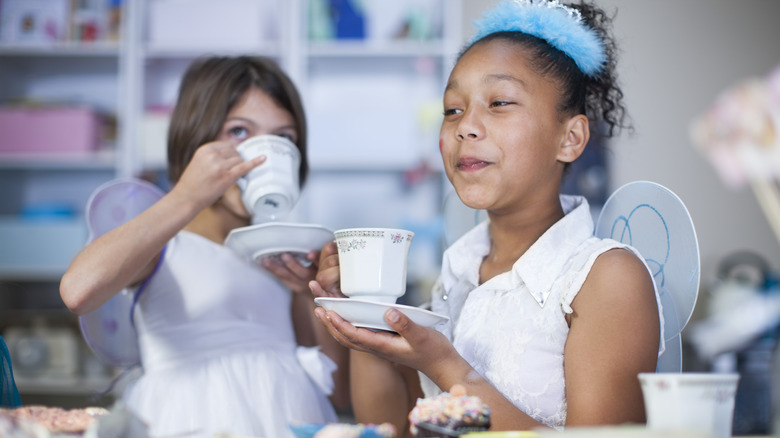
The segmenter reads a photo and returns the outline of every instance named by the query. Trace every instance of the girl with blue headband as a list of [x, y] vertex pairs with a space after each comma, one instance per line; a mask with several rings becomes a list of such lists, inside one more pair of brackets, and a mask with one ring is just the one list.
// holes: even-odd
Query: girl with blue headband
[[[658, 296], [648, 267], [635, 249], [618, 242], [593, 236], [593, 221], [585, 198], [559, 194], [566, 167], [582, 154], [597, 122], [609, 137], [628, 125], [615, 73], [615, 46], [609, 34], [610, 17], [592, 4], [563, 5], [555, 0], [503, 1], [477, 22], [477, 33], [462, 52], [452, 71], [443, 97], [444, 113], [439, 144], [445, 171], [461, 200], [470, 208], [486, 210], [489, 218], [461, 237], [444, 254], [441, 275], [432, 292], [432, 311], [449, 316], [446, 325], [428, 328], [418, 325], [397, 310], [388, 310], [384, 318], [397, 335], [356, 328], [332, 311], [315, 310], [336, 340], [351, 349], [352, 401], [358, 422], [393, 422], [401, 430], [408, 430], [407, 417], [417, 397], [434, 395], [459, 383], [490, 406], [492, 430], [521, 430], [645, 422], [645, 414], [637, 373], [655, 371], [658, 354], [663, 349]], [[315, 295], [338, 296], [338, 253], [333, 245], [323, 248], [316, 282], [310, 284]]]

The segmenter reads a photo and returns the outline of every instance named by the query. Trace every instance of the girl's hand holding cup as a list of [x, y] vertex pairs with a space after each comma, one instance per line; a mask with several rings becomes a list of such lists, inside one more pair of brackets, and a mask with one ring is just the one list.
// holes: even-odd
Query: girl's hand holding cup
[[340, 269], [338, 251], [335, 241], [325, 244], [320, 253], [319, 264], [319, 269], [316, 275], [316, 280], [309, 283], [310, 288], [315, 297], [332, 297], [345, 298], [340, 289]]
[[199, 201], [200, 209], [206, 208], [215, 202], [241, 177], [265, 161], [266, 156], [258, 156], [246, 162], [236, 150], [234, 143], [226, 141], [215, 141], [199, 147], [181, 177], [172, 190], [172, 193], [180, 193], [186, 199]]

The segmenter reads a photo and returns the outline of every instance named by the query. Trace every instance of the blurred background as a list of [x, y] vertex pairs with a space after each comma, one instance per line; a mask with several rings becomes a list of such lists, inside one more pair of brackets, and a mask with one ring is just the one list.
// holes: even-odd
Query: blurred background
[[[168, 114], [175, 100], [180, 76], [194, 57], [216, 54], [260, 54], [277, 59], [295, 81], [304, 98], [310, 129], [311, 177], [291, 220], [321, 224], [333, 229], [355, 226], [405, 227], [416, 232], [410, 262], [408, 303], [422, 303], [438, 271], [440, 254], [447, 243], [442, 209], [451, 189], [441, 169], [437, 145], [443, 87], [456, 54], [473, 31], [471, 24], [494, 0], [137, 0], [0, 0], [0, 331], [10, 346], [22, 402], [64, 405], [108, 404], [112, 394], [100, 396], [117, 372], [96, 359], [82, 342], [75, 318], [62, 306], [57, 290], [59, 278], [87, 237], [83, 210], [91, 192], [102, 183], [118, 177], [142, 177], [166, 189], [165, 140]], [[780, 247], [750, 187], [729, 187], [690, 140], [690, 123], [711, 106], [720, 92], [749, 77], [764, 77], [780, 63], [779, 1], [774, 0], [598, 1], [607, 11], [616, 12], [615, 29], [621, 49], [619, 71], [635, 132], [609, 141], [604, 154], [590, 155], [571, 174], [565, 190], [586, 195], [597, 208], [611, 192], [629, 181], [650, 180], [670, 188], [686, 203], [698, 233], [702, 280], [694, 320], [707, 320], [724, 308], [716, 298], [735, 283], [746, 297], [772, 295]], [[686, 343], [685, 369], [751, 369], [758, 378], [768, 378], [777, 324], [773, 312], [764, 324], [725, 347], [703, 354], [694, 342]], [[744, 433], [759, 429], [766, 420], [748, 418]]]

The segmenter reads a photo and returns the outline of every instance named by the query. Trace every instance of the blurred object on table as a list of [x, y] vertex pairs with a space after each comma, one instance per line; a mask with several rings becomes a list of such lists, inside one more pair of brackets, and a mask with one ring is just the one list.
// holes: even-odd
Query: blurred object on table
[[690, 431], [664, 431], [662, 432], [650, 430], [643, 425], [628, 425], [610, 426], [589, 426], [571, 427], [567, 428], [563, 431], [551, 430], [536, 430], [536, 438], [711, 438], [705, 433]]
[[736, 392], [740, 378], [739, 373], [695, 372], [660, 372], [656, 373], [639, 373], [638, 378], [641, 384], [647, 420], [647, 428], [659, 432], [685, 431], [702, 433], [713, 438], [730, 438], [732, 434]]
[[87, 407], [67, 409], [57, 407], [41, 405], [29, 405], [12, 409], [0, 409], [0, 437], [35, 438], [149, 438], [148, 427], [135, 414], [129, 411], [123, 403], [117, 402], [109, 409], [98, 407]]

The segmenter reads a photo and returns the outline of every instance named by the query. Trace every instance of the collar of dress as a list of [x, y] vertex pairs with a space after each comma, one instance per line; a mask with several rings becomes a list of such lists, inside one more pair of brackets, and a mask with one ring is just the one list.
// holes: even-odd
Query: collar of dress
[[[562, 195], [560, 197], [565, 216], [546, 231], [514, 264], [511, 271], [494, 277], [481, 286], [489, 289], [514, 290], [524, 283], [528, 291], [542, 308], [546, 302], [555, 281], [561, 274], [571, 256], [583, 242], [593, 236], [593, 221], [587, 200], [582, 196]], [[471, 283], [473, 289], [479, 285], [479, 269], [482, 259], [488, 254], [490, 247], [490, 239], [488, 229], [488, 221], [484, 221], [459, 239], [445, 252], [442, 273], [442, 283], [446, 291], [456, 284]]]

